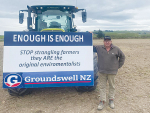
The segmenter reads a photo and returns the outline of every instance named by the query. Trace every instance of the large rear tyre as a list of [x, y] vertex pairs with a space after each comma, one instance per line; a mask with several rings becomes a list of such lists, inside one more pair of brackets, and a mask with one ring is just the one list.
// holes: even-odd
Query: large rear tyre
[[26, 88], [10, 88], [9, 87], [8, 92], [11, 96], [21, 96], [26, 95], [31, 93], [31, 90]]
[[97, 56], [94, 52], [93, 54], [93, 61], [94, 75], [94, 86], [76, 86], [75, 88], [78, 92], [82, 92], [91, 91], [95, 90], [97, 86], [97, 81], [96, 81], [98, 77], [98, 73], [97, 60]]
[[[88, 91], [89, 92], [95, 90], [97, 86], [97, 82], [98, 81], [94, 80], [94, 86], [76, 86], [75, 89], [79, 92], [87, 92]], [[96, 76], [96, 80], [98, 77], [99, 76]]]

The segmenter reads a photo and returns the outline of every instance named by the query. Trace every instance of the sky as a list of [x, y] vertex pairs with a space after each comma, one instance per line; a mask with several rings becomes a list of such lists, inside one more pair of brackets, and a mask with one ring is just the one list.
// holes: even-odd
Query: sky
[[74, 23], [79, 31], [83, 31], [104, 30], [150, 30], [150, 14], [149, 16], [150, 10], [150, 0], [0, 0], [0, 35], [4, 35], [4, 31], [22, 31], [28, 28], [27, 27], [26, 17], [23, 24], [19, 24], [19, 10], [23, 10], [27, 9], [27, 5], [31, 6], [34, 5], [72, 5], [76, 6], [80, 9], [86, 9], [87, 15], [87, 22], [85, 23], [82, 22], [81, 13], [82, 12], [78, 12], [75, 16]]

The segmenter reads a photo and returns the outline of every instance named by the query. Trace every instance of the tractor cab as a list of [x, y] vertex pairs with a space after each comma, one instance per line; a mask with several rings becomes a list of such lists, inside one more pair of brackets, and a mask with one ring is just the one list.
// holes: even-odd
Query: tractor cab
[[19, 23], [22, 24], [24, 19], [24, 13], [22, 12], [28, 12], [27, 23], [27, 29], [30, 31], [53, 32], [73, 32], [77, 31], [76, 27], [74, 25], [73, 20], [75, 17], [74, 13], [79, 12], [77, 11], [82, 11], [82, 21], [85, 22], [86, 22], [86, 10], [84, 9], [78, 9], [78, 8], [74, 6], [54, 5], [38, 5], [36, 6], [27, 6], [28, 9], [26, 10], [20, 10], [19, 13]]

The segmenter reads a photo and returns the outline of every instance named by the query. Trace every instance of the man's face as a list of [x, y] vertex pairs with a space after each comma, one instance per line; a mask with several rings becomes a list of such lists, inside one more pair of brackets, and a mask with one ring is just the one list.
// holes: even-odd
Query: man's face
[[110, 47], [112, 43], [112, 41], [110, 40], [104, 40], [104, 46], [106, 47]]

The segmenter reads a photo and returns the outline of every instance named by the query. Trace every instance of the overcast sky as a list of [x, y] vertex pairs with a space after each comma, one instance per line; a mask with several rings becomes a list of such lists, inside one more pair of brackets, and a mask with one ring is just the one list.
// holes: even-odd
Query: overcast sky
[[19, 14], [19, 10], [23, 9], [27, 9], [27, 5], [31, 6], [32, 5], [74, 5], [78, 7], [79, 9], [82, 8], [86, 9], [87, 13], [87, 21], [86, 23], [82, 23], [81, 14], [81, 12], [77, 13], [76, 16], [75, 20], [75, 24], [80, 31], [91, 31], [100, 29], [101, 30], [150, 30], [150, 0], [77, 0], [77, 3], [76, 0], [0, 0], [0, 35], [4, 35], [4, 31], [21, 31], [27, 29], [27, 25], [26, 27], [27, 22], [25, 20], [24, 24], [19, 24], [19, 18], [18, 20]]

